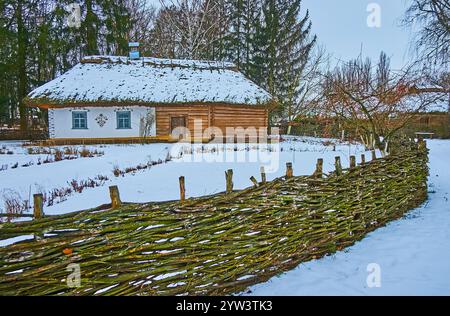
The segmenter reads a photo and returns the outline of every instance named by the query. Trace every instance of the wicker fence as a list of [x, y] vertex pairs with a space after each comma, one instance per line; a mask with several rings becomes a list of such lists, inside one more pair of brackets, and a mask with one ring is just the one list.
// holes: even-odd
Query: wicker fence
[[[311, 177], [291, 177], [292, 169], [286, 176], [267, 183], [256, 183], [252, 188], [202, 198], [162, 203], [140, 204], [122, 204], [116, 196], [114, 209], [95, 209], [67, 215], [41, 219], [26, 223], [3, 224], [0, 229], [0, 240], [23, 235], [34, 235], [35, 239], [0, 248], [0, 295], [174, 295], [179, 294], [202, 295], [232, 294], [245, 290], [247, 286], [264, 281], [303, 262], [330, 254], [354, 244], [368, 233], [392, 220], [402, 217], [407, 211], [422, 204], [427, 196], [427, 152], [423, 142], [418, 145], [406, 144], [396, 153], [343, 171], [336, 159], [337, 172], [321, 176], [320, 169]], [[81, 272], [80, 287], [69, 287], [66, 281], [69, 274], [67, 267], [71, 264], [78, 264]]]
[[10, 129], [0, 128], [0, 140], [43, 140], [47, 138], [48, 134], [46, 130], [44, 129], [31, 129], [24, 131], [17, 128], [13, 129]]

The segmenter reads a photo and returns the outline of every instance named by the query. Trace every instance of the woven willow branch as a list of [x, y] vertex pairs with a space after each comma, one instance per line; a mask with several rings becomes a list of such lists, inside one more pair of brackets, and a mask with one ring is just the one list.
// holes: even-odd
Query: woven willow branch
[[[420, 205], [427, 199], [427, 149], [409, 144], [389, 156], [323, 177], [299, 177], [281, 178], [241, 191], [178, 202], [139, 204], [126, 204], [116, 209], [105, 210], [95, 209], [23, 223], [4, 224], [0, 226], [0, 240], [33, 233], [38, 238], [0, 248], [0, 294], [5, 295], [137, 295], [214, 295], [235, 293], [245, 290], [247, 286], [264, 281], [303, 262], [330, 254], [354, 244], [368, 233], [392, 220], [402, 217], [407, 211]], [[69, 288], [65, 281], [69, 273], [65, 268], [72, 263], [80, 263], [82, 280], [80, 288]]]

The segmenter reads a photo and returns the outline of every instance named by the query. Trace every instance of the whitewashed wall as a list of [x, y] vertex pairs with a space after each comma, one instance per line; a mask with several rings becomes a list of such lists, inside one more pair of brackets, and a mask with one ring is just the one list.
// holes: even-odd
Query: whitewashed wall
[[[145, 136], [156, 136], [156, 119], [155, 108], [136, 106], [130, 107], [97, 107], [50, 109], [48, 113], [49, 117], [49, 134], [50, 138], [109, 138], [132, 137], [141, 137], [143, 132], [142, 119], [149, 115], [153, 115], [153, 123], [150, 129], [150, 133]], [[87, 125], [88, 129], [72, 129], [72, 111], [87, 111]], [[131, 111], [131, 129], [117, 129], [116, 111]]]

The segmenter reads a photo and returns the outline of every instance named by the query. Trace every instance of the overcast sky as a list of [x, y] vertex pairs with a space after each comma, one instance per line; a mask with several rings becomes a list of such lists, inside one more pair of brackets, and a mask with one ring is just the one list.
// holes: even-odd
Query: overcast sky
[[[361, 0], [303, 0], [303, 6], [310, 11], [311, 18], [314, 32], [318, 35], [320, 42], [324, 44], [328, 51], [332, 53], [335, 58], [341, 58], [345, 60], [359, 56], [362, 47], [363, 55], [370, 57], [377, 58], [383, 49], [392, 59], [392, 66], [399, 67], [408, 62], [409, 41], [411, 37], [410, 31], [399, 26], [399, 22], [407, 8], [408, 1], [404, 0], [379, 0], [375, 1]], [[367, 12], [368, 5], [374, 3], [378, 4], [380, 9], [381, 23], [381, 27], [369, 27], [367, 23], [367, 19], [371, 13]]]
[[[309, 10], [313, 26], [313, 30], [318, 36], [319, 42], [324, 45], [336, 60], [341, 59], [346, 60], [357, 57], [362, 50], [362, 55], [377, 59], [382, 49], [392, 58], [392, 66], [398, 68], [408, 62], [408, 46], [411, 35], [409, 31], [399, 26], [399, 21], [406, 10], [409, 0], [303, 0], [303, 11]], [[381, 27], [368, 27], [367, 20], [371, 13], [367, 12], [368, 5], [376, 3], [380, 9]], [[153, 3], [159, 5], [159, 0], [147, 0]]]

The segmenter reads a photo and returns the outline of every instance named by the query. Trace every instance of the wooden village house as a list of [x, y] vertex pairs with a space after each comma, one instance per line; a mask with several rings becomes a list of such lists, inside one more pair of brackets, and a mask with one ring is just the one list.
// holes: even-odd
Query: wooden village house
[[270, 94], [247, 78], [231, 63], [149, 58], [131, 59], [127, 57], [109, 56], [90, 56], [82, 59], [80, 63], [67, 72], [31, 92], [25, 100], [27, 105], [48, 110], [48, 127], [50, 140], [59, 140], [60, 143], [74, 141], [106, 141], [142, 139], [173, 140], [172, 133], [178, 127], [186, 127], [194, 138], [194, 125], [201, 123], [201, 130], [204, 131], [211, 127], [219, 128], [225, 136], [227, 127], [267, 129], [269, 111], [274, 102]]

